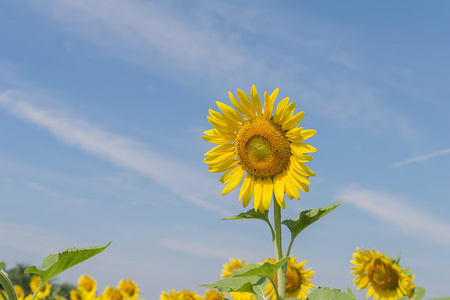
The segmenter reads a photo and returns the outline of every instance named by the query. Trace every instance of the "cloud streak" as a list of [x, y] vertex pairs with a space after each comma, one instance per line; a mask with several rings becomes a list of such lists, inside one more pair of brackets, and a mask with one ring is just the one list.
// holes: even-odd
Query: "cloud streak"
[[360, 209], [380, 219], [388, 222], [394, 225], [415, 237], [419, 236], [433, 241], [438, 244], [444, 245], [450, 248], [450, 224], [437, 218], [430, 214], [403, 202], [399, 197], [391, 195], [378, 191], [366, 189], [356, 184], [353, 184], [339, 193], [339, 198], [343, 198], [348, 202]]
[[79, 148], [121, 167], [132, 170], [150, 178], [174, 194], [187, 201], [219, 214], [230, 215], [229, 211], [205, 200], [207, 188], [217, 183], [192, 169], [158, 153], [138, 142], [116, 134], [105, 131], [95, 124], [81, 119], [68, 116], [67, 112], [37, 107], [26, 99], [32, 99], [33, 97], [21, 91], [10, 90], [0, 93], [0, 105], [4, 107], [14, 115], [46, 129], [56, 137], [65, 143]]
[[394, 163], [389, 167], [393, 167], [393, 168], [402, 166], [419, 162], [423, 161], [428, 160], [435, 157], [444, 155], [449, 154], [450, 154], [450, 148], [448, 148], [443, 150], [434, 152], [426, 155], [418, 156], [414, 157], [410, 159]]

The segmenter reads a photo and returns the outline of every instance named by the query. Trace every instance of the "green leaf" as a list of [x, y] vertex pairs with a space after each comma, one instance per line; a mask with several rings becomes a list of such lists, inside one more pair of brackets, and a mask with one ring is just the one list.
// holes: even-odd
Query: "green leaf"
[[263, 213], [253, 210], [255, 209], [251, 209], [246, 212], [241, 213], [237, 215], [226, 218], [220, 219], [221, 220], [233, 220], [252, 219], [257, 219], [262, 220], [268, 224], [270, 228], [272, 234], [272, 238], [274, 238], [275, 233], [269, 219], [268, 214], [268, 210]]
[[37, 268], [36, 266], [32, 266], [26, 269], [24, 273], [33, 273], [38, 275], [41, 279], [40, 285], [37, 291], [45, 285], [48, 281], [62, 272], [92, 257], [98, 254], [108, 247], [112, 243], [110, 242], [105, 246], [101, 247], [79, 248], [70, 248], [63, 252], [58, 254], [52, 254], [44, 258], [44, 259], [41, 265], [42, 269]]
[[6, 293], [6, 294], [2, 291], [0, 291], [0, 299], [2, 299], [17, 300], [17, 296], [13, 287], [13, 285], [9, 278], [7, 273], [1, 269], [5, 266], [5, 262], [1, 262], [3, 263], [0, 263], [0, 283], [3, 287]]
[[240, 269], [233, 271], [232, 277], [255, 276], [261, 276], [265, 277], [269, 279], [273, 279], [278, 269], [288, 261], [291, 257], [284, 257], [274, 264], [267, 262], [261, 265], [259, 264], [249, 264]]
[[297, 219], [291, 219], [285, 220], [281, 223], [288, 227], [291, 233], [291, 243], [296, 238], [298, 234], [310, 225], [317, 221], [329, 213], [342, 203], [343, 199], [337, 203], [326, 207], [309, 210], [302, 211]]
[[0, 270], [2, 270], [3, 266], [4, 268], [5, 262], [1, 262], [0, 265]]
[[261, 265], [259, 264], [249, 264], [238, 270], [234, 270], [231, 276], [220, 280], [212, 284], [200, 285], [209, 288], [216, 288], [220, 293], [241, 292], [248, 292], [263, 298], [265, 288], [269, 281], [273, 279], [278, 269], [289, 260], [289, 257], [285, 257], [276, 263], [272, 264], [267, 262]]
[[230, 276], [228, 277], [217, 281], [212, 284], [205, 284], [200, 286], [208, 288], [213, 288], [217, 289], [220, 293], [241, 292], [247, 292], [252, 293], [257, 295], [262, 291], [264, 291], [264, 289], [267, 284], [267, 279], [259, 276], [255, 276], [239, 277]]
[[347, 293], [343, 292], [339, 289], [331, 289], [327, 287], [320, 287], [316, 289], [307, 297], [307, 300], [356, 300], [356, 298], [353, 294], [351, 290], [347, 287]]
[[424, 288], [419, 287], [415, 287], [412, 292], [412, 299], [415, 300], [421, 300], [425, 297], [426, 291]]

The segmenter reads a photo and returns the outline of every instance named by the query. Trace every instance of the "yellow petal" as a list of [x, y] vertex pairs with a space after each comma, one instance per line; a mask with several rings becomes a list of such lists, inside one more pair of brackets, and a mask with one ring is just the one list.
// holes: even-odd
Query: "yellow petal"
[[263, 182], [261, 178], [258, 178], [254, 186], [254, 204], [255, 210], [258, 210], [259, 208], [262, 196], [263, 187], [262, 186]]
[[[297, 179], [299, 178], [295, 177], [293, 172], [289, 172], [288, 170], [288, 175], [291, 182], [296, 186], [296, 190], [300, 189], [305, 192], [307, 192], [309, 191], [309, 187], [304, 183]], [[300, 198], [300, 193], [299, 196]]]
[[265, 211], [269, 209], [273, 193], [273, 186], [272, 179], [270, 178], [265, 178], [263, 181], [263, 187], [262, 200]]
[[282, 117], [287, 105], [288, 101], [289, 101], [289, 97], [286, 97], [279, 102], [277, 106], [273, 117], [273, 121], [278, 124], [280, 124], [279, 122]]
[[216, 146], [204, 154], [204, 156], [219, 154], [226, 152], [234, 151], [234, 144], [223, 144], [225, 145], [220, 145]]
[[241, 104], [233, 95], [230, 91], [228, 93], [230, 100], [232, 104], [242, 115], [247, 116], [247, 114], [246, 110]]
[[207, 116], [207, 118], [210, 124], [222, 133], [230, 133], [235, 132], [238, 128], [239, 127], [230, 122], [226, 122]]
[[238, 98], [239, 98], [244, 108], [245, 107], [247, 111], [248, 116], [247, 114], [246, 116], [250, 118], [252, 117], [255, 117], [255, 108], [253, 104], [246, 94], [242, 91], [239, 89], [237, 89], [238, 94]]
[[306, 130], [302, 130], [301, 133], [302, 137], [303, 135], [303, 140], [305, 140], [313, 136], [317, 131], [317, 130], [312, 129], [308, 129]]
[[232, 174], [230, 171], [225, 172], [221, 177], [220, 180], [223, 184], [224, 183], [228, 182], [229, 179]]
[[283, 115], [279, 121], [278, 124], [282, 125], [290, 118], [292, 114], [295, 109], [296, 105], [296, 102], [291, 102], [286, 108], [283, 113]]
[[227, 194], [232, 190], [237, 187], [237, 186], [241, 181], [244, 175], [244, 171], [241, 166], [237, 166], [233, 171], [234, 171], [234, 174], [229, 178], [228, 183], [222, 192], [222, 195], [226, 195]]
[[249, 177], [249, 186], [246, 191], [243, 195], [242, 201], [243, 207], [247, 207], [253, 195], [254, 188], [255, 182], [255, 177], [249, 174], [246, 176]]
[[[291, 175], [288, 172], [287, 174], [284, 178], [285, 187], [285, 191], [289, 193], [293, 198], [300, 199], [300, 193], [297, 187], [291, 180], [289, 175]], [[291, 196], [290, 198], [292, 199]]]
[[216, 101], [216, 103], [220, 109], [224, 114], [226, 116], [230, 119], [236, 122], [243, 123], [244, 121], [243, 117], [235, 110], [231, 107], [225, 104], [218, 101]]
[[219, 167], [209, 167], [209, 171], [213, 173], [219, 173], [227, 171], [233, 168], [238, 162], [236, 159], [235, 161], [233, 161], [228, 165], [223, 165]]
[[295, 151], [299, 153], [309, 153], [316, 152], [317, 150], [316, 148], [303, 142], [298, 142], [300, 143], [293, 143], [289, 146], [291, 146], [291, 151]]
[[270, 120], [272, 116], [273, 106], [273, 101], [274, 99], [268, 95], [266, 91], [264, 94], [265, 103], [264, 101], [264, 118]]
[[239, 201], [240, 203], [242, 198], [250, 187], [251, 178], [252, 176], [251, 174], [247, 174], [247, 176], [245, 177], [240, 190], [239, 197]]
[[285, 208], [284, 193], [284, 183], [282, 174], [277, 174], [274, 178], [274, 192], [275, 198], [278, 203], [283, 209]]
[[209, 164], [210, 165], [214, 165], [221, 164], [222, 162], [231, 160], [236, 159], [236, 154], [233, 152], [226, 152], [217, 156], [209, 156], [204, 159], [204, 162]]
[[253, 85], [251, 89], [250, 96], [254, 106], [256, 110], [256, 112], [258, 116], [262, 116], [262, 105], [257, 92], [255, 85]]
[[289, 130], [295, 127], [299, 124], [302, 119], [304, 115], [304, 111], [303, 111], [301, 112], [300, 112], [287, 119], [287, 120], [282, 126], [282, 130], [285, 131]]
[[201, 136], [201, 138], [208, 142], [215, 144], [228, 144], [232, 142], [234, 142], [234, 137], [221, 135], [220, 136], [216, 135], [211, 135], [213, 136]]

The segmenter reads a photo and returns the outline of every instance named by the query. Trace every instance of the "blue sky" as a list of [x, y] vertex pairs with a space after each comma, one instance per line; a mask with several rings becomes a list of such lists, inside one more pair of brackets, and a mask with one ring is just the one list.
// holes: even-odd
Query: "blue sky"
[[[319, 131], [308, 143], [319, 149], [309, 166], [318, 175], [311, 179], [310, 193], [302, 193], [300, 202], [288, 200], [283, 218], [295, 218], [301, 210], [329, 205], [345, 198], [343, 205], [309, 229], [295, 242], [292, 252], [315, 271], [315, 286], [353, 287], [349, 262], [356, 247], [374, 248], [395, 257], [401, 252], [403, 267], [411, 265], [416, 284], [427, 289], [428, 297], [449, 296], [445, 283], [450, 281], [449, 169], [450, 165], [449, 102], [450, 52], [448, 2], [396, 1], [320, 1], [287, 1], [282, 3], [229, 1], [167, 1], [161, 2], [113, 0], [21, 1], [4, 0], [0, 4], [0, 258], [11, 266], [18, 262], [38, 265], [44, 256], [69, 248], [114, 243], [101, 255], [61, 275], [59, 280], [75, 282], [81, 274], [89, 274], [98, 280], [100, 290], [128, 277], [138, 282], [144, 299], [157, 299], [163, 289], [202, 289], [196, 285], [218, 280], [222, 266], [231, 256], [255, 263], [274, 255], [268, 228], [256, 221], [217, 221], [244, 210], [237, 201], [238, 191], [221, 197], [220, 174], [211, 174], [201, 159], [212, 146], [201, 139], [202, 132], [211, 128], [206, 118], [209, 108], [216, 109], [215, 101], [228, 102], [227, 93], [238, 88], [248, 93], [254, 83], [260, 93], [280, 87], [279, 99], [289, 96], [305, 114], [301, 126]], [[284, 231], [286, 246], [288, 232]]]

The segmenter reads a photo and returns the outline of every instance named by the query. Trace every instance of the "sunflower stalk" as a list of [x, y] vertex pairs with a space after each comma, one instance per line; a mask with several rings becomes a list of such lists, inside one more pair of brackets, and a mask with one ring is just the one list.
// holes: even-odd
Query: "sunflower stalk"
[[[282, 250], [281, 224], [281, 209], [279, 205], [275, 199], [274, 202], [274, 225], [275, 233], [273, 243], [274, 241], [276, 261], [282, 260], [283, 255]], [[285, 286], [286, 278], [287, 262], [277, 271], [277, 284], [276, 288], [274, 289], [278, 291], [277, 296], [279, 296], [278, 300], [285, 300]]]

